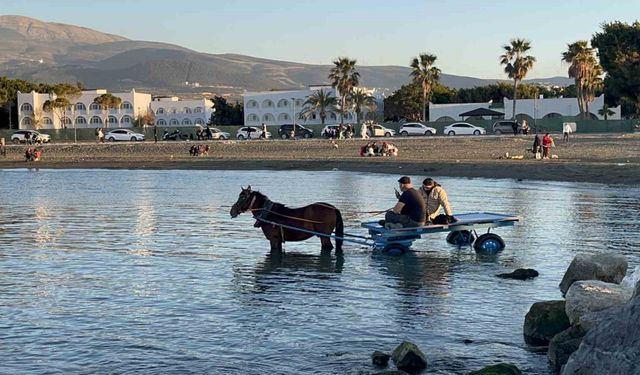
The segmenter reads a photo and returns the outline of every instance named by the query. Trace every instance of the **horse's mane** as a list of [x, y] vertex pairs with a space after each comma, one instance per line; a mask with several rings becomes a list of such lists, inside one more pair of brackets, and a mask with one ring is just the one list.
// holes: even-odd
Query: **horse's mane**
[[[256, 196], [261, 198], [265, 200], [269, 200], [269, 198], [264, 194], [259, 191], [256, 190], [252, 190], [252, 194], [255, 194]], [[274, 204], [273, 208], [287, 208], [287, 206], [283, 204], [275, 202], [273, 202]]]

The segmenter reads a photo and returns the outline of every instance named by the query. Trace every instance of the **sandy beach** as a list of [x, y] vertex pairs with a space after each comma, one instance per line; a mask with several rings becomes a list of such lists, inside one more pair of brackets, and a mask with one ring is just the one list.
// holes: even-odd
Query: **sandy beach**
[[[6, 157], [0, 157], [0, 168], [113, 168], [136, 169], [216, 169], [330, 170], [336, 169], [354, 171], [415, 175], [499, 178], [588, 182], [615, 184], [640, 185], [640, 134], [574, 135], [568, 143], [562, 143], [556, 135], [556, 147], [551, 150], [559, 159], [537, 160], [526, 150], [532, 146], [532, 136], [434, 137], [398, 138], [390, 139], [400, 150], [398, 157], [359, 157], [359, 148], [366, 142], [359, 139], [337, 141], [337, 149], [329, 140], [321, 139], [286, 141], [280, 140], [169, 142], [110, 143], [48, 144], [43, 146], [43, 159], [37, 162], [24, 162], [25, 145], [8, 145]], [[207, 144], [210, 148], [209, 155], [200, 157], [189, 156], [189, 148], [194, 144]], [[507, 159], [503, 156], [507, 153], [511, 156], [524, 155], [522, 160]]]

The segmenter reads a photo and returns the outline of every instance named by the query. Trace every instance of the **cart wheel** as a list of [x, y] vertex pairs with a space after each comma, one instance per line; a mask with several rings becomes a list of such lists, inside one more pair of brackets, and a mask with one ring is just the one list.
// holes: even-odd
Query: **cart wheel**
[[500, 251], [504, 249], [505, 245], [503, 239], [499, 236], [493, 233], [485, 233], [477, 238], [474, 244], [474, 249], [478, 252], [491, 253], [495, 253]]
[[390, 255], [401, 255], [409, 251], [407, 247], [400, 244], [389, 244], [384, 247], [383, 252], [384, 253]]
[[460, 231], [453, 231], [448, 234], [446, 240], [448, 243], [459, 246], [467, 246], [472, 244], [475, 238], [474, 234], [470, 231], [466, 230]]

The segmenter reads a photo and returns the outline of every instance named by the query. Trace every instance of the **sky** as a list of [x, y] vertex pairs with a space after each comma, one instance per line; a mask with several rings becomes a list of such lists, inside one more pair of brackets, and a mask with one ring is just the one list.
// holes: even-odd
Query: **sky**
[[442, 0], [340, 0], [271, 0], [208, 0], [153, 1], [145, 0], [113, 0], [106, 2], [67, 0], [0, 0], [0, 13], [27, 16], [46, 21], [74, 24], [133, 39], [166, 42], [208, 53], [234, 53], [271, 59], [318, 64], [329, 64], [340, 55], [355, 58], [360, 65], [396, 65], [407, 66], [412, 58], [423, 52], [435, 54], [438, 58], [436, 64], [444, 73], [485, 78], [504, 78], [498, 57], [502, 52], [502, 46], [515, 37], [529, 39], [532, 44], [531, 54], [538, 60], [528, 78], [567, 76], [567, 66], [559, 60], [568, 43], [581, 39], [588, 39], [601, 28], [602, 23], [616, 20], [633, 23], [640, 14], [640, 0], [560, 0], [516, 1], [488, 0], [482, 1]]

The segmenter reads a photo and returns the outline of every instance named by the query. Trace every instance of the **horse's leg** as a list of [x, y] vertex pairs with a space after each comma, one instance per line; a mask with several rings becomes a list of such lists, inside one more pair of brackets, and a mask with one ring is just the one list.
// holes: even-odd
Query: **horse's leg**
[[321, 245], [321, 249], [324, 251], [329, 250], [330, 252], [333, 248], [333, 246], [329, 237], [321, 236], [320, 235]]

